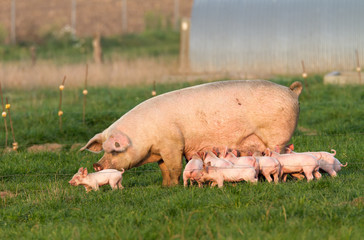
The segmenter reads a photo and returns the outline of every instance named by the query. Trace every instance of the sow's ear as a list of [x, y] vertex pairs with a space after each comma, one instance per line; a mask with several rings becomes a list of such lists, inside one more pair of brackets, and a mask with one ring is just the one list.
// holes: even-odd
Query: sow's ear
[[131, 144], [131, 142], [128, 136], [121, 132], [117, 131], [117, 132], [112, 133], [102, 145], [105, 152], [114, 152], [112, 151], [119, 152], [124, 152]]
[[86, 149], [92, 152], [97, 153], [101, 152], [103, 150], [102, 145], [102, 134], [100, 133], [98, 133], [91, 139], [89, 141], [85, 146], [80, 149], [80, 151], [82, 151]]

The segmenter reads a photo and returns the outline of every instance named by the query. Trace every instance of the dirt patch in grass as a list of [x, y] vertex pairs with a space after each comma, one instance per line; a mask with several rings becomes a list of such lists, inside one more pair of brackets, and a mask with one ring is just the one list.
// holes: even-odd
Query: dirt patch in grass
[[[47, 143], [43, 144], [36, 144], [31, 146], [27, 148], [27, 151], [31, 153], [44, 152], [59, 152], [63, 150], [75, 151], [79, 151], [85, 144], [86, 143], [75, 143], [71, 145], [55, 143]], [[11, 148], [9, 147], [5, 149], [1, 149], [0, 147], [0, 153], [6, 154], [15, 153], [18, 151], [15, 151]]]
[[34, 145], [32, 146], [27, 149], [29, 153], [30, 152], [60, 152], [62, 150], [63, 146], [62, 144], [54, 143], [46, 143], [48, 144]]
[[2, 199], [7, 197], [11, 197], [9, 198], [16, 196], [12, 193], [7, 191], [1, 191], [0, 194], [0, 198], [2, 198]]
[[75, 143], [70, 147], [70, 151], [79, 151], [81, 147], [82, 147], [86, 144], [79, 143]]
[[353, 199], [351, 203], [351, 204], [355, 206], [364, 205], [364, 197], [359, 197], [354, 199]]
[[298, 127], [297, 129], [305, 135], [309, 136], [313, 136], [317, 135], [317, 131], [315, 130], [302, 127]]

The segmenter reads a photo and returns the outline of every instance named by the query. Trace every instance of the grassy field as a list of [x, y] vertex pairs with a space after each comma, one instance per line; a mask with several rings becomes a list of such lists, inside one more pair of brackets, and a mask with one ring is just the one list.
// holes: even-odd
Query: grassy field
[[[82, 124], [82, 89], [65, 89], [63, 108], [63, 131], [58, 129], [58, 89], [30, 90], [10, 90], [4, 93], [11, 101], [16, 140], [21, 145], [19, 153], [2, 154], [0, 161], [0, 192], [8, 196], [0, 198], [0, 237], [4, 239], [229, 239], [364, 239], [364, 159], [362, 152], [364, 145], [364, 120], [363, 116], [364, 88], [355, 86], [333, 86], [323, 85], [321, 76], [316, 76], [308, 79], [306, 88], [300, 98], [301, 110], [298, 128], [291, 141], [298, 151], [336, 149], [338, 158], [343, 163], [348, 162], [348, 167], [344, 168], [334, 180], [325, 174], [321, 180], [310, 182], [292, 180], [276, 185], [263, 181], [255, 185], [240, 183], [235, 186], [228, 184], [222, 189], [199, 188], [195, 187], [184, 189], [182, 185], [171, 188], [161, 188], [162, 177], [156, 164], [150, 164], [125, 172], [123, 181], [124, 191], [112, 191], [107, 185], [98, 192], [86, 193], [83, 187], [72, 187], [67, 183], [80, 166], [90, 168], [102, 155], [70, 150], [71, 144], [84, 143], [96, 133], [100, 132], [134, 106], [150, 97], [152, 86], [121, 88], [89, 88], [86, 123]], [[64, 144], [62, 152], [29, 153], [25, 149], [32, 145], [52, 142]], [[193, 83], [159, 84], [156, 90], [160, 93], [188, 86]], [[297, 78], [280, 78], [272, 80], [287, 86]], [[3, 120], [0, 124], [0, 145], [4, 144]]]
[[[64, 75], [67, 75], [66, 87], [83, 87], [86, 65], [88, 63], [89, 69], [88, 86], [116, 86], [120, 87], [157, 82], [167, 82], [170, 76], [178, 74], [179, 32], [171, 30], [148, 30], [138, 34], [129, 34], [121, 36], [102, 38], [104, 64], [96, 64], [93, 60], [91, 38], [80, 38], [74, 39], [69, 35], [58, 37], [52, 35], [46, 36], [40, 43], [25, 42], [14, 45], [8, 45], [0, 44], [0, 77], [4, 88], [26, 88], [30, 89], [46, 87], [55, 87], [59, 85]], [[37, 60], [34, 65], [31, 60], [30, 46], [35, 46], [37, 50]]]
[[[58, 64], [65, 64], [91, 61], [93, 52], [92, 45], [92, 37], [75, 39], [69, 34], [58, 36], [50, 34], [45, 36], [41, 41], [36, 43], [32, 42], [22, 42], [16, 45], [12, 45], [0, 44], [0, 62], [27, 61], [31, 61], [30, 47], [35, 46], [38, 60], [51, 60]], [[101, 39], [101, 44], [103, 49], [103, 53], [105, 61], [115, 60], [115, 58], [120, 58], [121, 56], [125, 58], [146, 57], [171, 56], [177, 56], [179, 52], [179, 32], [167, 29], [168, 30], [150, 30], [135, 34], [126, 34], [121, 36], [107, 37]]]

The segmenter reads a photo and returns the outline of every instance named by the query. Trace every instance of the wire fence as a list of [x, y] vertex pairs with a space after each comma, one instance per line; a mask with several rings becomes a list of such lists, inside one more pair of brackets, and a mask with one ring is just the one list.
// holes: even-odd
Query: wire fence
[[[29, 143], [21, 143], [20, 147], [22, 149], [26, 148], [30, 148], [34, 146], [39, 146], [43, 147], [39, 150], [35, 149], [34, 152], [58, 152], [66, 150], [78, 151], [82, 146], [78, 146], [86, 142], [86, 140], [84, 141], [75, 142], [71, 139], [72, 142], [67, 142], [58, 143], [54, 142], [50, 143], [49, 141], [45, 142]], [[319, 138], [326, 137], [330, 138], [341, 137], [347, 137], [360, 136], [360, 137], [364, 136], [364, 132], [357, 132], [341, 133], [337, 133], [333, 134], [317, 132], [313, 133], [298, 132], [294, 137], [298, 137]], [[1, 146], [0, 147], [0, 156], [9, 153], [9, 152], [4, 151], [3, 145]], [[16, 136], [16, 140], [20, 137]], [[29, 149], [30, 152], [33, 149]], [[8, 140], [9, 142], [12, 140]]]
[[[77, 152], [87, 141], [73, 141], [73, 138], [68, 141], [64, 141], [60, 143], [56, 142], [58, 141], [48, 142], [50, 141], [44, 142], [19, 143], [19, 149], [15, 152], [11, 151], [10, 148], [5, 149], [3, 144], [0, 147], [0, 156], [6, 155], [10, 153], [24, 153], [26, 152], [43, 154], [46, 153], [55, 154], [59, 154], [63, 152]], [[300, 131], [293, 136], [296, 137], [306, 137], [312, 139], [323, 138], [330, 138], [330, 145], [329, 149], [335, 147], [333, 141], [335, 141], [335, 138], [356, 137], [364, 137], [364, 132], [337, 133], [333, 134], [319, 132], [311, 133], [307, 133]], [[15, 139], [20, 139], [17, 135]], [[8, 143], [12, 142], [9, 138]], [[67, 124], [65, 127], [67, 128]]]
[[104, 35], [114, 35], [122, 33], [137, 32], [142, 31], [149, 26], [158, 27], [169, 25], [177, 30], [180, 18], [185, 16], [189, 17], [192, 8], [193, 0], [150, 0], [146, 1], [142, 0], [110, 0], [106, 1], [92, 0], [55, 0], [51, 1], [45, 0], [9, 0], [0, 2], [0, 24], [4, 31], [9, 29], [8, 33], [8, 37], [12, 43], [23, 40], [28, 40], [42, 36], [35, 36], [45, 34], [44, 31], [59, 31], [63, 28], [69, 28], [73, 34], [81, 36], [91, 36], [98, 32]]
[[[5, 178], [31, 177], [69, 177], [74, 175], [76, 173], [58, 173], [52, 172], [54, 173], [31, 173], [17, 174], [1, 175], [0, 178], [3, 182]], [[362, 162], [356, 161], [358, 162], [351, 162], [345, 167], [347, 168], [351, 168], [351, 170], [356, 170], [362, 173], [364, 173], [364, 166], [364, 160], [363, 158]], [[141, 173], [159, 173], [163, 171], [164, 170], [156, 169], [131, 169], [124, 172], [128, 174]], [[251, 169], [252, 167], [253, 166], [241, 165], [236, 165], [233, 167], [218, 167], [218, 169]], [[178, 171], [179, 172], [184, 171], [184, 169], [171, 169], [173, 170], [168, 170], [168, 172]], [[299, 167], [307, 167], [318, 166], [316, 165], [311, 165], [305, 164], [303, 165], [299, 165]], [[202, 170], [200, 169], [188, 169], [189, 172]], [[297, 165], [283, 165], [286, 167], [297, 167]], [[359, 166], [359, 168], [353, 169], [352, 166]], [[336, 165], [334, 164], [325, 164], [325, 166]], [[109, 174], [107, 173], [97, 172], [99, 173], [97, 174]], [[266, 167], [260, 167], [263, 168], [272, 168], [268, 166]]]

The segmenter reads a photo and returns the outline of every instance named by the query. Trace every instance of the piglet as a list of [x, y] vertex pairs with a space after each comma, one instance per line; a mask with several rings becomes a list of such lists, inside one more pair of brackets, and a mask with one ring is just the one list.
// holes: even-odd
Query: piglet
[[[274, 178], [274, 183], [278, 183], [279, 179], [279, 175], [281, 170], [281, 166], [278, 160], [272, 157], [268, 156], [264, 156], [256, 157], [253, 155], [254, 156], [237, 157], [234, 151], [230, 152], [228, 152], [225, 159], [226, 159], [232, 162], [236, 165], [240, 165], [245, 164], [254, 167], [256, 171], [256, 176], [257, 178], [259, 173], [263, 175], [267, 180], [268, 182], [272, 182]], [[273, 178], [272, 180], [271, 174]]]
[[92, 189], [96, 191], [99, 190], [99, 186], [103, 186], [104, 185], [109, 184], [113, 190], [118, 188], [122, 190], [123, 187], [121, 183], [122, 179], [122, 174], [124, 173], [124, 169], [120, 171], [113, 169], [108, 169], [93, 173], [88, 174], [87, 168], [83, 168], [81, 167], [78, 171], [72, 178], [69, 182], [69, 183], [74, 186], [83, 185], [85, 188], [87, 193], [88, 192], [92, 190]]
[[268, 151], [265, 156], [258, 157], [256, 158], [260, 168], [260, 173], [265, 177], [268, 182], [272, 182], [272, 177], [270, 176], [273, 176], [274, 182], [277, 183], [278, 183], [280, 174], [281, 174], [281, 165], [279, 161], [276, 158], [269, 156], [270, 154]]
[[[314, 156], [318, 158], [319, 168], [324, 171], [328, 173], [330, 176], [335, 177], [337, 176], [337, 172], [341, 170], [341, 167], [347, 167], [347, 162], [344, 166], [337, 158], [333, 157], [336, 155], [336, 151], [333, 149], [330, 150], [334, 153], [332, 153], [320, 151], [321, 152], [304, 152], [307, 153], [311, 154]], [[295, 153], [293, 144], [292, 144], [287, 148], [286, 149], [286, 153]]]
[[[202, 171], [203, 167], [203, 162], [200, 156], [196, 154], [195, 153], [186, 165], [183, 173], [183, 177], [184, 187], [187, 187], [188, 183], [188, 178], [190, 181], [190, 185], [192, 185], [193, 181], [196, 180], [195, 177], [196, 176], [198, 172]], [[199, 181], [197, 181], [199, 187], [201, 187], [201, 184], [203, 184]]]
[[203, 170], [196, 175], [195, 178], [198, 181], [203, 182], [207, 182], [212, 181], [211, 187], [218, 185], [219, 189], [223, 187], [223, 181], [232, 182], [243, 181], [243, 180], [255, 183], [257, 182], [256, 173], [254, 168], [250, 166], [246, 165], [235, 166], [235, 164], [229, 168], [221, 168], [213, 166], [209, 163], [205, 166], [204, 166]]
[[319, 168], [318, 159], [314, 156], [310, 154], [306, 153], [288, 154], [280, 154], [277, 152], [271, 152], [267, 148], [267, 152], [272, 154], [267, 154], [275, 158], [280, 162], [281, 168], [281, 172], [280, 174], [283, 179], [283, 182], [285, 182], [288, 174], [298, 174], [297, 176], [303, 172], [306, 177], [308, 182], [314, 179], [313, 174], [316, 179], [320, 179], [322, 175], [318, 172]]
[[256, 176], [257, 178], [260, 170], [260, 168], [259, 163], [258, 163], [256, 158], [253, 156], [247, 156], [237, 157], [237, 152], [234, 150], [229, 152], [225, 151], [222, 155], [224, 156], [222, 158], [234, 164], [235, 165], [246, 165], [250, 166], [254, 168], [256, 172]]
[[208, 152], [205, 152], [203, 157], [204, 161], [205, 164], [209, 164], [212, 166], [222, 168], [229, 168], [233, 166], [233, 163], [224, 159], [217, 157], [217, 156], [214, 152], [210, 151], [206, 151]]

